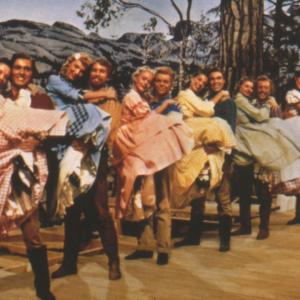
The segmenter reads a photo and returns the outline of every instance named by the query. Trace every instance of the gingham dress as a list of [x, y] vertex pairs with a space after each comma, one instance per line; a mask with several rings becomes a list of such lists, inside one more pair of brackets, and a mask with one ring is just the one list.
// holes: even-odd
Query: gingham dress
[[14, 199], [12, 192], [11, 180], [14, 170], [13, 160], [18, 156], [22, 156], [24, 151], [18, 148], [18, 144], [25, 138], [29, 136], [34, 136], [38, 138], [50, 136], [61, 136], [65, 135], [68, 119], [65, 113], [61, 112], [36, 109], [24, 107], [19, 107], [12, 103], [1, 98], [0, 101], [0, 236], [7, 233], [8, 229], [13, 227], [15, 223], [19, 224], [30, 212], [36, 208], [43, 195], [44, 188], [47, 178], [47, 164], [45, 154], [40, 150], [33, 151], [33, 161], [35, 172], [35, 176], [37, 180], [33, 185], [31, 189], [31, 195], [29, 203], [22, 203], [21, 199]]

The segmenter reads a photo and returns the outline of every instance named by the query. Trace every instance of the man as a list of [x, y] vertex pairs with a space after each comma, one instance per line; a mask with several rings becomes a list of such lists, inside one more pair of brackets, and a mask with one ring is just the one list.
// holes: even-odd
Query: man
[[[254, 183], [257, 196], [260, 202], [259, 212], [260, 220], [259, 231], [257, 235], [257, 240], [263, 240], [268, 238], [269, 234], [269, 223], [272, 200], [272, 196], [268, 188], [269, 183], [261, 180], [258, 178], [254, 179], [253, 175], [254, 169], [253, 165], [248, 166], [239, 166], [236, 168], [238, 181], [240, 201], [240, 221], [241, 225], [239, 229], [233, 232], [232, 235], [244, 235], [251, 234], [251, 195], [253, 183]], [[256, 98], [253, 102], [253, 105], [258, 108], [263, 108], [267, 103], [270, 108], [270, 117], [279, 117], [282, 115], [281, 110], [274, 97], [272, 97], [273, 87], [272, 79], [264, 75], [260, 75], [256, 81]]]
[[36, 69], [35, 62], [31, 57], [24, 53], [17, 53], [12, 56], [11, 62], [11, 86], [10, 90], [6, 94], [6, 96], [15, 102], [20, 105], [29, 107], [33, 108], [46, 109], [54, 109], [54, 106], [51, 100], [44, 92], [42, 88], [32, 83], [32, 80], [36, 73]]
[[[235, 107], [233, 102], [229, 98], [229, 93], [224, 89], [225, 81], [222, 72], [218, 70], [213, 70], [208, 77], [203, 73], [198, 73], [191, 78], [189, 89], [179, 93], [178, 98], [182, 111], [186, 117], [193, 117], [200, 116], [207, 117], [218, 116], [225, 119], [234, 130], [235, 126]], [[223, 175], [219, 186], [214, 190], [216, 197], [216, 201], [218, 205], [220, 246], [219, 251], [225, 252], [230, 250], [230, 234], [232, 221], [231, 220], [232, 211], [230, 197], [230, 174], [231, 168], [229, 158], [226, 157], [223, 167]], [[175, 247], [190, 245], [199, 245], [203, 224], [203, 218], [205, 206], [205, 197], [194, 199], [191, 203], [192, 208], [188, 236], [183, 240], [175, 243]], [[202, 93], [209, 79], [210, 89], [209, 100], [204, 100], [197, 95]], [[218, 151], [214, 147], [208, 147], [204, 150], [208, 153]]]
[[[96, 104], [102, 109], [108, 112], [112, 115], [112, 119], [110, 135], [106, 145], [102, 151], [100, 162], [96, 179], [94, 184], [87, 194], [78, 198], [72, 206], [68, 208], [65, 220], [65, 229], [64, 256], [62, 264], [59, 269], [52, 273], [52, 278], [60, 278], [77, 273], [77, 259], [79, 250], [83, 237], [81, 233], [84, 228], [87, 230], [87, 241], [91, 231], [96, 230], [99, 232], [104, 250], [109, 259], [109, 280], [115, 280], [120, 279], [121, 275], [118, 250], [118, 245], [117, 236], [113, 221], [108, 209], [108, 187], [107, 180], [108, 172], [109, 146], [111, 145], [115, 131], [119, 125], [120, 120], [121, 106], [117, 99], [117, 94], [114, 88], [108, 86], [108, 82], [110, 78], [112, 65], [105, 59], [97, 59], [90, 65], [88, 73], [88, 84], [89, 90], [98, 92], [101, 97], [92, 99], [90, 102]], [[83, 225], [80, 221], [80, 215], [82, 211], [85, 215], [85, 219]]]
[[154, 76], [153, 91], [153, 99], [150, 104], [151, 109], [159, 113], [166, 115], [174, 114], [177, 115], [180, 111], [179, 106], [178, 108], [177, 103], [172, 97], [171, 92], [173, 87], [173, 83], [175, 78], [175, 74], [171, 68], [164, 66], [157, 68]]
[[6, 91], [10, 74], [11, 73], [10, 62], [8, 59], [4, 58], [0, 58], [0, 94], [2, 94]]
[[265, 75], [260, 75], [256, 80], [256, 106], [259, 107], [267, 103], [270, 107], [271, 110], [270, 117], [277, 117], [281, 118], [282, 116], [282, 112], [280, 107], [276, 100], [272, 95], [273, 91], [273, 83], [272, 81], [269, 77]]
[[[234, 133], [235, 129], [236, 123], [236, 108], [233, 100], [228, 97], [228, 100], [216, 104], [214, 108], [215, 112], [215, 116], [218, 117], [225, 119], [227, 122], [231, 127]], [[225, 89], [225, 80], [223, 72], [219, 69], [213, 69], [209, 72], [208, 76], [209, 88], [209, 93], [207, 99], [208, 100], [212, 100], [213, 97], [219, 93], [223, 91], [227, 91]]]
[[[22, 232], [28, 255], [35, 277], [34, 284], [36, 289], [36, 293], [39, 298], [45, 300], [56, 299], [50, 290], [50, 282], [46, 246], [42, 243], [39, 232], [39, 223], [38, 210], [36, 207], [32, 213], [24, 218], [20, 224], [20, 228]], [[29, 86], [32, 80], [33, 75], [35, 71], [35, 65], [33, 59], [26, 54], [20, 53], [14, 54], [10, 62], [11, 68], [11, 85], [10, 89], [3, 92], [4, 96], [15, 102], [18, 106], [22, 106], [34, 108], [44, 108], [48, 109], [53, 107], [50, 99], [44, 95], [39, 96], [39, 92], [33, 95]], [[21, 198], [21, 201], [28, 202], [33, 193], [21, 182], [17, 174], [14, 174], [12, 181], [13, 194]], [[34, 152], [37, 148], [41, 146], [41, 142], [33, 137], [25, 138], [18, 147], [26, 152]], [[30, 177], [31, 185], [29, 189], [32, 189], [33, 183], [40, 174], [32, 174], [35, 179]], [[6, 87], [6, 82], [2, 80], [3, 87]], [[32, 88], [36, 89], [34, 86]]]
[[[137, 223], [138, 232], [137, 233], [138, 243], [137, 250], [124, 258], [127, 260], [131, 260], [148, 258], [152, 258], [155, 249], [157, 249], [158, 254], [157, 259], [157, 265], [168, 265], [171, 248], [171, 223], [170, 200], [170, 188], [168, 174], [168, 169], [164, 169], [151, 176], [146, 176], [143, 181], [142, 192], [143, 197], [147, 197], [149, 195], [145, 192], [148, 188], [149, 193], [155, 194], [155, 205], [150, 205], [143, 208], [144, 210], [145, 219]], [[151, 109], [159, 113], [166, 115], [176, 115], [180, 114], [175, 100], [171, 99], [171, 90], [173, 86], [173, 82], [175, 75], [171, 68], [164, 66], [158, 68], [154, 74], [153, 95], [153, 100], [150, 104]], [[154, 236], [154, 224], [157, 223], [157, 230], [155, 238]], [[151, 192], [154, 187], [155, 192]]]

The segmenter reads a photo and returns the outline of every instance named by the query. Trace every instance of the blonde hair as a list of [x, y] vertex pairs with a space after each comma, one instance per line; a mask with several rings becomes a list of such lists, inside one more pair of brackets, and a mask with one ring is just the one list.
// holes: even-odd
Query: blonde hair
[[93, 61], [93, 60], [90, 55], [84, 52], [77, 52], [68, 57], [65, 62], [62, 66], [59, 73], [64, 77], [66, 77], [67, 71], [68, 68], [71, 63], [76, 60], [80, 60], [80, 61], [86, 69]]
[[138, 76], [142, 73], [144, 72], [148, 72], [152, 74], [154, 76], [155, 73], [154, 70], [147, 66], [140, 66], [142, 67], [138, 67], [134, 72], [132, 75], [132, 81], [134, 82], [137, 76]]

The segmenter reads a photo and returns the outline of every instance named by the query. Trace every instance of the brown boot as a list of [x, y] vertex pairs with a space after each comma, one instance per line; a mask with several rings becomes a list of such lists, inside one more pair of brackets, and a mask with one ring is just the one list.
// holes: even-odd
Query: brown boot
[[33, 271], [35, 277], [34, 281], [34, 285], [36, 290], [36, 294], [40, 299], [45, 300], [56, 300], [55, 296], [51, 293], [50, 288], [50, 283], [48, 263], [47, 255], [47, 251], [45, 246], [42, 246], [42, 247], [34, 249], [27, 250], [28, 257], [32, 267], [32, 271]]
[[260, 229], [256, 238], [258, 240], [263, 240], [268, 238], [269, 236], [269, 229]]
[[300, 197], [298, 194], [297, 196], [296, 202], [295, 213], [295, 217], [287, 222], [287, 225], [291, 225], [300, 224]]
[[109, 263], [109, 279], [112, 280], [117, 280], [121, 278], [122, 276], [121, 274], [119, 261], [117, 261]]
[[187, 235], [184, 239], [175, 243], [174, 244], [175, 249], [176, 248], [184, 246], [196, 246], [200, 244], [201, 237], [203, 226], [203, 207], [204, 199], [195, 199], [192, 201], [191, 218], [189, 223], [189, 227]]
[[225, 215], [222, 216], [220, 216], [219, 225], [220, 246], [219, 249], [220, 252], [226, 252], [230, 250], [230, 234], [232, 226], [232, 221], [231, 216]]
[[261, 202], [259, 209], [260, 223], [259, 227], [259, 231], [256, 239], [259, 240], [263, 240], [268, 238], [269, 236], [269, 225], [271, 209], [272, 201], [272, 196], [268, 189], [268, 187], [266, 183], [264, 183], [258, 182], [257, 187], [257, 193], [258, 197]]

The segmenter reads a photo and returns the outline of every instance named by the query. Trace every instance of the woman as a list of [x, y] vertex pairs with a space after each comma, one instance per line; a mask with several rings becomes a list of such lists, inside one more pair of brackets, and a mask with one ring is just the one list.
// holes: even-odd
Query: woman
[[295, 117], [293, 123], [288, 120], [282, 120], [278, 118], [271, 118], [270, 116], [273, 105], [272, 101], [258, 104], [256, 100], [250, 100], [252, 95], [254, 82], [246, 77], [241, 80], [239, 87], [239, 91], [235, 98], [235, 102], [237, 107], [237, 124], [236, 135], [238, 144], [234, 152], [234, 160], [238, 168], [239, 178], [241, 181], [239, 185], [240, 189], [241, 205], [240, 209], [241, 219], [241, 228], [234, 233], [235, 235], [240, 234], [251, 234], [250, 211], [250, 196], [252, 187], [253, 163], [255, 168], [255, 182], [257, 194], [261, 201], [260, 210], [260, 224], [257, 239], [266, 239], [269, 235], [269, 221], [272, 197], [271, 192], [288, 194], [297, 192], [298, 187], [289, 190], [285, 189], [289, 181], [297, 180], [299, 176], [299, 144], [299, 123], [300, 119], [296, 120]]
[[64, 136], [66, 131], [68, 119], [65, 113], [35, 109], [27, 107], [19, 107], [9, 100], [4, 100], [1, 96], [0, 103], [0, 137], [1, 141], [0, 150], [1, 169], [0, 176], [0, 192], [1, 196], [0, 205], [0, 238], [6, 234], [8, 230], [12, 228], [16, 225], [21, 229], [26, 247], [28, 256], [35, 276], [35, 283], [36, 293], [38, 297], [44, 300], [51, 300], [56, 299], [50, 290], [50, 284], [46, 246], [42, 243], [39, 232], [38, 209], [39, 204], [43, 197], [44, 190], [48, 174], [47, 167], [46, 155], [42, 147], [43, 141], [49, 137]]
[[179, 242], [175, 243], [175, 247], [190, 245], [199, 245], [203, 221], [204, 207], [207, 190], [212, 190], [216, 193], [216, 197], [220, 219], [219, 229], [220, 233], [220, 251], [226, 251], [230, 250], [231, 209], [229, 183], [229, 170], [230, 164], [225, 162], [225, 154], [229, 154], [235, 145], [235, 139], [231, 129], [227, 122], [222, 119], [213, 117], [215, 113], [215, 105], [229, 99], [229, 94], [226, 90], [218, 93], [209, 101], [204, 101], [199, 95], [206, 87], [208, 79], [204, 73], [200, 72], [191, 77], [189, 88], [179, 93], [177, 100], [183, 114], [183, 117], [188, 126], [193, 130], [195, 141], [195, 146], [192, 152], [174, 165], [172, 176], [173, 191], [172, 204], [178, 208], [182, 208], [188, 205], [192, 205], [191, 217], [188, 234], [186, 238]]
[[[169, 199], [169, 189], [166, 168], [191, 150], [193, 146], [193, 139], [190, 131], [182, 122], [169, 117], [160, 115], [151, 110], [147, 101], [148, 91], [151, 86], [153, 79], [153, 71], [147, 67], [141, 67], [134, 72], [132, 77], [133, 81], [133, 88], [124, 96], [121, 122], [122, 125], [117, 132], [113, 148], [114, 157], [118, 170], [120, 182], [120, 191], [118, 199], [118, 216], [122, 217], [126, 214], [134, 188], [134, 185], [138, 177], [154, 174], [156, 201], [158, 207], [156, 216], [158, 224], [157, 241], [157, 246], [158, 254], [157, 263], [161, 265], [168, 263], [168, 257], [171, 246], [171, 229]], [[150, 220], [146, 219], [140, 231], [138, 250], [127, 257], [127, 259], [150, 258], [153, 254], [153, 242], [143, 238], [146, 230], [149, 238], [149, 232]], [[150, 239], [153, 240], [153, 230]]]
[[[121, 277], [116, 234], [110, 216], [104, 219], [100, 217], [103, 207], [99, 207], [97, 201], [99, 193], [96, 177], [100, 177], [98, 169], [101, 155], [101, 150], [109, 133], [110, 115], [93, 105], [86, 102], [96, 102], [105, 95], [107, 91], [99, 90], [92, 91], [80, 89], [86, 69], [92, 62], [91, 58], [85, 53], [76, 53], [68, 58], [62, 67], [59, 75], [50, 75], [47, 87], [48, 93], [56, 104], [57, 109], [66, 111], [72, 124], [68, 129], [69, 140], [65, 141], [62, 153], [63, 158], [60, 164], [60, 173], [57, 191], [58, 203], [58, 214], [64, 213], [66, 208], [65, 227], [64, 260], [60, 268], [52, 274], [52, 278], [58, 278], [77, 273], [77, 260], [80, 244], [80, 213], [82, 212], [95, 223], [103, 242], [104, 249], [109, 258], [109, 279], [116, 280]], [[109, 231], [111, 236], [106, 236]]]
[[[285, 114], [285, 118], [290, 118], [295, 116], [299, 116], [300, 108], [300, 71], [296, 71], [295, 73], [294, 80], [294, 88], [288, 91], [285, 98], [287, 106]], [[300, 195], [297, 195], [296, 203], [295, 216], [295, 217], [287, 222], [287, 226], [288, 225], [300, 224]]]

